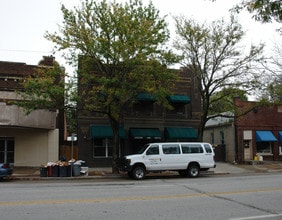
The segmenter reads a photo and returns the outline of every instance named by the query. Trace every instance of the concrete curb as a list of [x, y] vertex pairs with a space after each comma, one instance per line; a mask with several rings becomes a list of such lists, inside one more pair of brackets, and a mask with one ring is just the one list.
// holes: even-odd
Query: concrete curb
[[[116, 174], [112, 174], [110, 168], [91, 168], [89, 173], [87, 173], [91, 175], [85, 175], [69, 177], [40, 177], [39, 169], [31, 168], [25, 169], [16, 169], [13, 175], [7, 179], [14, 180], [24, 180], [41, 181], [58, 180], [62, 180], [66, 181], [75, 180], [108, 179], [127, 178], [127, 174], [125, 173]], [[213, 168], [208, 171], [202, 171], [200, 175], [227, 175], [229, 174], [242, 175], [254, 173], [269, 173], [282, 172], [282, 162], [276, 163], [254, 164], [243, 165], [233, 164], [222, 162], [218, 162], [216, 168]], [[147, 177], [154, 176], [159, 177], [170, 176], [175, 176], [179, 174], [176, 172], [172, 172], [168, 171], [166, 172], [162, 172], [161, 174], [157, 173], [148, 174]]]

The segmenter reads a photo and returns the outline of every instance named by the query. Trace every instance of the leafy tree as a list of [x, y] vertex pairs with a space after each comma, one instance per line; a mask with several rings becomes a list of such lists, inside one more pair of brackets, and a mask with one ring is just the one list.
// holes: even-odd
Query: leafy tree
[[234, 100], [233, 102], [234, 96], [237, 97], [238, 97], [242, 100], [247, 101], [248, 99], [248, 97], [246, 95], [246, 91], [237, 88], [233, 88], [229, 87], [228, 88], [224, 88], [220, 91], [215, 93], [211, 96], [210, 106], [208, 116], [207, 121], [213, 117], [215, 117], [224, 112], [233, 112], [234, 114]]
[[[47, 109], [53, 111], [58, 111], [57, 124], [58, 128], [64, 126], [64, 120], [65, 112], [70, 110], [65, 102], [65, 95], [69, 88], [70, 84], [65, 82], [65, 69], [60, 66], [55, 60], [49, 67], [39, 63], [39, 67], [34, 67], [34, 72], [29, 75], [23, 80], [22, 85], [22, 90], [17, 91], [21, 97], [21, 100], [12, 102], [18, 106], [23, 107], [27, 114], [34, 110], [41, 109]], [[59, 134], [60, 143], [64, 142], [64, 131], [60, 129]], [[71, 118], [67, 118], [68, 122], [72, 120]]]
[[65, 84], [64, 80], [65, 72], [64, 68], [60, 67], [58, 63], [54, 62], [53, 66], [44, 67], [40, 68], [40, 67], [35, 69], [35, 73], [25, 78], [22, 84], [23, 86], [23, 91], [19, 92], [23, 100], [16, 103], [16, 104], [26, 109], [28, 113], [33, 110], [40, 109], [59, 110], [57, 109], [63, 110], [64, 108]]
[[279, 0], [245, 0], [238, 4], [235, 8], [238, 12], [244, 8], [248, 10], [249, 12], [254, 14], [253, 16], [255, 20], [265, 23], [269, 23], [275, 21], [281, 23], [282, 21], [282, 2]]
[[[202, 107], [201, 122], [199, 130], [199, 138], [202, 138], [203, 130], [208, 119], [208, 113], [213, 110], [211, 108], [219, 99], [211, 99], [212, 96], [225, 88], [237, 88], [248, 91], [259, 84], [259, 76], [255, 68], [254, 64], [262, 59], [261, 54], [263, 49], [263, 45], [250, 47], [250, 51], [246, 54], [245, 50], [240, 43], [244, 35], [242, 28], [232, 15], [230, 21], [218, 20], [213, 22], [209, 25], [205, 23], [200, 25], [191, 19], [183, 17], [175, 17], [178, 38], [174, 43], [176, 49], [180, 50], [184, 58], [183, 65], [190, 69], [199, 83], [198, 91], [202, 100]], [[227, 96], [230, 97], [237, 94], [238, 90], [230, 90], [227, 93], [221, 92], [221, 99]]]
[[[259, 21], [263, 23], [271, 23], [274, 21], [279, 22], [277, 23], [282, 23], [282, 1], [280, 0], [242, 0], [240, 3], [235, 5], [231, 10], [232, 11], [239, 13], [244, 9], [253, 14], [253, 18], [257, 21]], [[282, 32], [282, 28], [279, 28], [278, 31]], [[213, 1], [217, 1], [215, 0], [210, 0]]]
[[266, 76], [265, 83], [265, 87], [261, 96], [261, 99], [272, 103], [282, 103], [282, 44], [280, 43], [276, 43], [274, 48], [273, 51], [272, 57], [269, 59], [267, 63], [263, 65], [263, 69], [264, 67], [266, 69], [268, 74]]
[[79, 86], [84, 89], [79, 90], [79, 103], [83, 103], [84, 108], [89, 111], [102, 113], [107, 116], [111, 125], [113, 132], [113, 172], [117, 172], [115, 160], [118, 158], [119, 130], [119, 126], [122, 119], [125, 107], [133, 103], [136, 96], [141, 92], [146, 92], [154, 95], [160, 103], [165, 103], [165, 98], [169, 93], [175, 79], [175, 74], [167, 70], [166, 65], [171, 64], [177, 60], [173, 53], [166, 48], [165, 45], [169, 38], [168, 26], [164, 19], [160, 17], [159, 12], [150, 2], [146, 7], [141, 0], [131, 0], [125, 3], [107, 3], [106, 0], [99, 2], [92, 0], [86, 0], [82, 3], [80, 8], [76, 7], [72, 10], [67, 9], [63, 4], [61, 9], [64, 17], [64, 21], [58, 33], [46, 33], [46, 38], [56, 44], [56, 49], [66, 51], [66, 55], [70, 62], [75, 63], [79, 57]]

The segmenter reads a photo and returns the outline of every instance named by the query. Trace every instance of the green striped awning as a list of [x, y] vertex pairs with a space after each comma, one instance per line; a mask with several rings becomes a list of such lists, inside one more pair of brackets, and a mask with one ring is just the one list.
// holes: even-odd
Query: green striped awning
[[161, 139], [161, 133], [159, 129], [157, 128], [131, 128], [130, 131], [131, 138], [132, 137], [136, 139]]
[[189, 101], [191, 101], [189, 96], [183, 95], [172, 95], [168, 97], [168, 101], [172, 103], [180, 103], [187, 104], [191, 102]]
[[[113, 132], [111, 126], [103, 125], [91, 125], [90, 128], [90, 132], [91, 138], [112, 138], [113, 136]], [[119, 130], [119, 134], [120, 138], [124, 138], [125, 136], [125, 131], [123, 127], [120, 127]]]
[[140, 93], [139, 93], [136, 98], [136, 100], [141, 101], [156, 101], [156, 99], [155, 95], [144, 92]]
[[190, 127], [166, 127], [165, 130], [165, 135], [167, 139], [196, 139], [198, 137], [197, 133], [195, 129]]

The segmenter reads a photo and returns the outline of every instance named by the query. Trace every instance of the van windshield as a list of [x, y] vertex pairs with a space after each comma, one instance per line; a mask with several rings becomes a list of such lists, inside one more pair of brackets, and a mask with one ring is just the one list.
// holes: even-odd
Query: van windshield
[[136, 153], [139, 154], [143, 154], [145, 150], [146, 150], [149, 145], [150, 144], [147, 144], [141, 147], [141, 149]]

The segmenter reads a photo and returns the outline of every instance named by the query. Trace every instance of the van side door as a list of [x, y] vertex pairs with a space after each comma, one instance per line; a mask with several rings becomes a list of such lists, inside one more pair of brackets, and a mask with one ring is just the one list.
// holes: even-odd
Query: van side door
[[149, 146], [144, 155], [144, 162], [147, 170], [149, 171], [158, 170], [156, 171], [161, 170], [161, 161], [159, 145], [157, 144], [153, 144]]
[[185, 169], [186, 166], [187, 168], [187, 165], [183, 159], [184, 159], [182, 154], [181, 153], [179, 144], [173, 143], [169, 143], [167, 144], [162, 144], [161, 149], [162, 147], [162, 158], [161, 156], [162, 162], [162, 170], [174, 170]]

